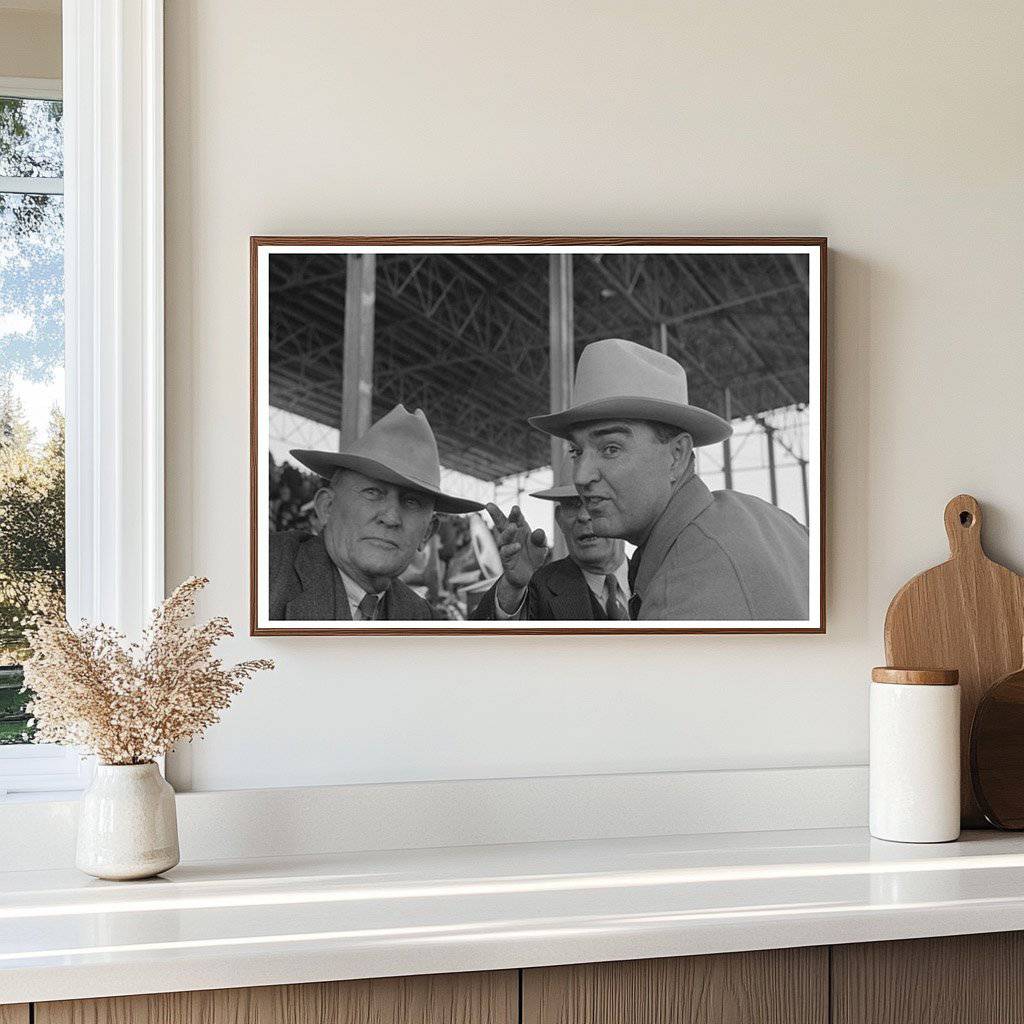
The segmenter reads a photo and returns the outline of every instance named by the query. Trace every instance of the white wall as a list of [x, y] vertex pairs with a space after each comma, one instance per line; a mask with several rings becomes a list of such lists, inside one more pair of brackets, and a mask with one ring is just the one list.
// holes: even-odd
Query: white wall
[[242, 638], [231, 644], [231, 656], [272, 656], [279, 670], [254, 682], [192, 754], [195, 789], [564, 773], [863, 763], [866, 757], [866, 687], [870, 666], [881, 662], [881, 626], [888, 599], [910, 574], [947, 557], [941, 511], [949, 496], [969, 490], [985, 504], [989, 553], [1024, 568], [1024, 489], [1020, 486], [1024, 223], [1024, 73], [1019, 59], [1024, 23], [1020, 4], [802, 3], [391, 1], [167, 0], [168, 584], [196, 571], [212, 578], [202, 611], [226, 613], [244, 634], [248, 616], [248, 238], [250, 234], [521, 233], [828, 235], [831, 242], [828, 635], [795, 637], [539, 638]]
[[15, 78], [37, 78], [60, 80], [62, 74], [60, 0], [0, 0], [0, 77]]

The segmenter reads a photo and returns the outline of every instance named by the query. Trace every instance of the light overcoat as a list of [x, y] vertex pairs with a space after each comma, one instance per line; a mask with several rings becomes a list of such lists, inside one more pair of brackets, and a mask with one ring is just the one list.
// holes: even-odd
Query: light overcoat
[[730, 490], [711, 492], [701, 479], [694, 475], [678, 489], [640, 550], [632, 591], [640, 598], [639, 620], [807, 620], [809, 599], [809, 546], [807, 529], [788, 513], [754, 496]]

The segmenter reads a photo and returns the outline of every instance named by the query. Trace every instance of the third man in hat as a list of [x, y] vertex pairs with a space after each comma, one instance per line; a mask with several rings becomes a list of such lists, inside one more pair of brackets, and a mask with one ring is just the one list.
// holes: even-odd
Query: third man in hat
[[624, 541], [595, 533], [590, 513], [570, 481], [557, 486], [533, 493], [532, 497], [556, 502], [554, 518], [565, 539], [568, 555], [534, 568], [548, 555], [542, 537], [524, 537], [521, 546], [516, 538], [521, 514], [514, 508], [507, 518], [495, 505], [489, 505], [488, 510], [504, 543], [500, 549], [505, 570], [497, 582], [483, 597], [471, 615], [471, 619], [582, 620], [628, 620], [629, 589]]

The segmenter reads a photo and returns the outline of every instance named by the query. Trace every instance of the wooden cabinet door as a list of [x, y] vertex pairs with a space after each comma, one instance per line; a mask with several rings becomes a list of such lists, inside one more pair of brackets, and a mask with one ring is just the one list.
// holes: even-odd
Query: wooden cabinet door
[[28, 1004], [9, 1004], [5, 1005], [0, 1005], [0, 1024], [29, 1024], [30, 1018]]
[[790, 949], [529, 969], [523, 974], [523, 1024], [828, 1024], [828, 950], [824, 948]]
[[832, 959], [832, 1000], [834, 1024], [1024, 1024], [1024, 933], [995, 933], [987, 934], [833, 946]]
[[518, 1016], [518, 979], [516, 971], [506, 971], [218, 990], [37, 1003], [34, 1024], [516, 1024]]

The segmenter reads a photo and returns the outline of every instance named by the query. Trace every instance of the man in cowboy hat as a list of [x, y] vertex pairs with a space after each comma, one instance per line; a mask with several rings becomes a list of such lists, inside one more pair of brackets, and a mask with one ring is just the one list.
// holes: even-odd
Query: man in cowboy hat
[[585, 620], [627, 620], [629, 593], [624, 545], [622, 540], [595, 535], [590, 514], [571, 482], [533, 493], [532, 497], [556, 502], [554, 517], [565, 539], [568, 556], [542, 565], [534, 571], [533, 563], [547, 556], [541, 530], [539, 542], [532, 536], [521, 549], [512, 535], [522, 517], [516, 507], [507, 519], [495, 505], [489, 505], [488, 510], [498, 529], [499, 543], [507, 531], [513, 538], [499, 548], [503, 561], [504, 572], [492, 588], [486, 592], [469, 618], [476, 619]]
[[631, 618], [683, 621], [718, 620], [807, 620], [809, 599], [808, 530], [782, 510], [755, 497], [731, 490], [711, 492], [694, 471], [693, 448], [720, 442], [731, 434], [732, 425], [713, 413], [689, 404], [685, 369], [669, 356], [626, 340], [608, 339], [588, 344], [579, 360], [570, 409], [529, 419], [532, 425], [570, 442], [574, 484], [592, 520], [595, 535], [622, 538], [639, 546], [630, 563]]
[[271, 620], [412, 620], [432, 618], [431, 606], [398, 579], [434, 534], [438, 523], [435, 513], [458, 513], [482, 510], [482, 504], [441, 492], [439, 455], [434, 435], [421, 409], [412, 414], [399, 404], [341, 452], [294, 450], [291, 454], [325, 481], [314, 497], [315, 510], [324, 527], [318, 536], [297, 532], [270, 534], [269, 579]]

